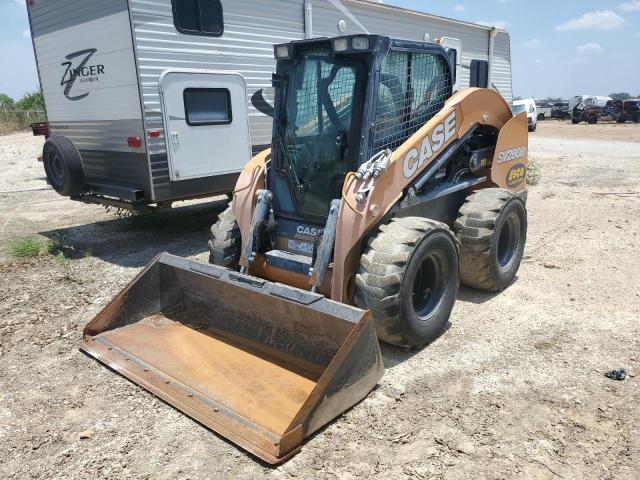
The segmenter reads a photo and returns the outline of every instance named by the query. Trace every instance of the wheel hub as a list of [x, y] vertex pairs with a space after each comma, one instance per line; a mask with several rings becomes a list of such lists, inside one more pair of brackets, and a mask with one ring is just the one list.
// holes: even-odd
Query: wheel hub
[[502, 269], [509, 264], [514, 257], [519, 243], [520, 229], [520, 220], [516, 214], [512, 214], [508, 216], [503, 225], [499, 235], [497, 256], [499, 265]]
[[445, 280], [443, 259], [436, 251], [425, 258], [416, 273], [414, 280], [412, 294], [412, 302], [415, 313], [420, 319], [425, 320], [433, 311], [437, 306], [444, 292]]
[[64, 178], [64, 167], [61, 159], [58, 154], [53, 154], [50, 162], [51, 168], [51, 174], [54, 179], [58, 182], [62, 182]]

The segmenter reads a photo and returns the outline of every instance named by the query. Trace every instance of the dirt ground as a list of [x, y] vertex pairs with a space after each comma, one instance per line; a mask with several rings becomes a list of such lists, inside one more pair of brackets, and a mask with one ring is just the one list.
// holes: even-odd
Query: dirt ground
[[[639, 479], [640, 470], [640, 125], [578, 125], [546, 122], [530, 138], [531, 153], [542, 167], [540, 183], [529, 190], [529, 241], [516, 283], [498, 296], [461, 288], [448, 331], [430, 346], [414, 353], [382, 345], [386, 371], [378, 387], [363, 401], [307, 441], [300, 454], [278, 468], [269, 467], [78, 351], [82, 327], [159, 251], [205, 260], [208, 228], [225, 201], [187, 207], [151, 217], [120, 218], [100, 207], [71, 202], [46, 189], [42, 166], [35, 161], [43, 140], [23, 134], [0, 138], [0, 372], [0, 478], [198, 479], [202, 478], [441, 479]], [[57, 241], [65, 257], [45, 254], [30, 260], [15, 260], [8, 251], [16, 237], [35, 235]], [[608, 380], [604, 372], [623, 367], [630, 373], [624, 382]]]

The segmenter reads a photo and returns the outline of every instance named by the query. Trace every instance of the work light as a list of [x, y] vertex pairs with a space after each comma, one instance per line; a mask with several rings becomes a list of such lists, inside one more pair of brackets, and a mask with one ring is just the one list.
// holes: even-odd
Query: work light
[[346, 38], [338, 38], [333, 41], [333, 48], [335, 52], [344, 52], [348, 50], [348, 39]]
[[365, 37], [354, 37], [352, 40], [352, 46], [353, 50], [368, 50], [369, 48], [369, 39]]
[[290, 45], [284, 44], [286, 45], [279, 45], [275, 46], [275, 55], [276, 59], [280, 60], [281, 59], [287, 59], [291, 58], [291, 56]]

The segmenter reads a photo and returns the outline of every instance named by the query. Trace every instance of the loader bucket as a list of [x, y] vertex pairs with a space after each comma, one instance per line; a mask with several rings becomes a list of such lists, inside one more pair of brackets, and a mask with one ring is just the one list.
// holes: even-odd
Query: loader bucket
[[298, 451], [303, 439], [364, 398], [377, 383], [383, 372], [382, 358], [370, 313], [326, 299], [321, 295], [234, 272], [226, 269], [165, 254], [155, 258], [84, 330], [82, 350], [218, 433], [269, 463], [279, 463]]

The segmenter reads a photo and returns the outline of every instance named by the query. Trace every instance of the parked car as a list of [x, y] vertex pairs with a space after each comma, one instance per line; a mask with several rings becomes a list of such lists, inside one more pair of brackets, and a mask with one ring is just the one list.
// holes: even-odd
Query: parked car
[[571, 113], [572, 123], [577, 124], [583, 121], [590, 123], [597, 123], [601, 110], [607, 106], [607, 103], [613, 100], [609, 97], [586, 95], [573, 96], [569, 101], [569, 112]]
[[513, 103], [512, 111], [514, 115], [524, 112], [526, 112], [528, 121], [528, 128], [529, 132], [535, 132], [537, 128], [538, 116], [537, 107], [535, 101], [532, 99], [527, 99], [523, 100], [515, 101]]
[[630, 120], [636, 123], [640, 123], [640, 99], [631, 99], [625, 101], [623, 105], [623, 115], [625, 120]]
[[594, 106], [605, 107], [608, 101], [612, 101], [612, 98], [607, 96], [581, 95], [572, 97], [569, 101], [569, 111], [573, 111], [575, 108], [579, 108], [583, 106], [588, 107]]
[[552, 118], [552, 112], [553, 104], [548, 102], [536, 102], [537, 114], [537, 120], [543, 120], [547, 119]]
[[551, 117], [557, 119], [565, 120], [571, 117], [569, 110], [569, 102], [555, 102], [552, 108]]
[[584, 121], [590, 124], [595, 124], [601, 121], [615, 121], [618, 123], [624, 123], [626, 119], [623, 107], [623, 101], [619, 100], [608, 100], [604, 106], [595, 105], [585, 106], [582, 108], [575, 108], [572, 117], [572, 123], [576, 124]]

